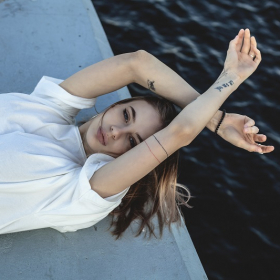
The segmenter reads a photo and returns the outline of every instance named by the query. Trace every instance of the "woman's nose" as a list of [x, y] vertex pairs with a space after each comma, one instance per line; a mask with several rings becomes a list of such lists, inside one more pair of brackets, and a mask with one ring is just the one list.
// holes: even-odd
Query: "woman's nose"
[[115, 140], [119, 139], [125, 132], [125, 128], [123, 127], [115, 126], [111, 126], [111, 130], [112, 138]]

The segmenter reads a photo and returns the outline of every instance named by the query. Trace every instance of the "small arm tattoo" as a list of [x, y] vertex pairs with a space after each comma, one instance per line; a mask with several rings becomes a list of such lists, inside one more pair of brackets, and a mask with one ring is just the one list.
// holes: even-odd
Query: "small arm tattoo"
[[155, 81], [153, 81], [147, 80], [148, 88], [154, 91], [156, 91], [154, 85]]
[[220, 86], [219, 86], [214, 89], [218, 89], [219, 91], [220, 92], [221, 92], [223, 88], [229, 87], [229, 86], [234, 84], [234, 83], [231, 79], [229, 82], [225, 83]]

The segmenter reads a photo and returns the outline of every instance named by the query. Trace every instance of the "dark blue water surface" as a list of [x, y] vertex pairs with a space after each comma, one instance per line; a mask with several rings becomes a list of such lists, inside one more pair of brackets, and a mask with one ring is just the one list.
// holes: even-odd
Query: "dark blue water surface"
[[[193, 196], [190, 203], [195, 208], [183, 210], [185, 221], [194, 244], [209, 279], [280, 279], [280, 165], [280, 38], [280, 1], [208, 1], [176, 0], [172, 1], [158, 0], [140, 1], [110, 0], [104, 1], [92, 0], [97, 11], [115, 55], [143, 49], [151, 53], [179, 74], [200, 93], [206, 91], [214, 82], [222, 71], [228, 45], [241, 28], [249, 28], [258, 41], [258, 46], [262, 54], [262, 62], [256, 71], [227, 100], [223, 106], [228, 112], [244, 114], [254, 119], [261, 133], [268, 136], [267, 144], [275, 146], [275, 151], [270, 154], [261, 155], [245, 151], [233, 146], [206, 129], [188, 146], [181, 150], [179, 182], [188, 186]], [[133, 96], [150, 94], [149, 90], [132, 83], [128, 88]]]

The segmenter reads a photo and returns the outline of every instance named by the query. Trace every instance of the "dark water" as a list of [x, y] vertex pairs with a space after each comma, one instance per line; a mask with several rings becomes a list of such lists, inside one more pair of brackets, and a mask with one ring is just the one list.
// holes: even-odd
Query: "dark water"
[[[97, 11], [115, 55], [143, 49], [151, 53], [179, 74], [201, 94], [210, 87], [222, 71], [229, 41], [235, 37], [240, 28], [249, 28], [258, 41], [258, 46], [262, 54], [262, 61], [255, 73], [232, 94], [222, 107], [229, 112], [244, 114], [254, 119], [262, 134], [266, 134], [268, 138], [267, 143], [275, 146], [275, 151], [270, 154], [261, 155], [247, 152], [229, 144], [206, 129], [199, 135], [191, 145], [181, 150], [179, 182], [188, 186], [194, 197], [191, 201], [192, 209], [183, 209], [187, 227], [207, 275], [211, 279], [280, 279], [280, 166], [280, 93], [280, 1], [176, 1], [153, 0], [145, 1], [104, 1], [92, 0]], [[133, 96], [147, 94], [148, 90], [134, 84], [128, 87]]]

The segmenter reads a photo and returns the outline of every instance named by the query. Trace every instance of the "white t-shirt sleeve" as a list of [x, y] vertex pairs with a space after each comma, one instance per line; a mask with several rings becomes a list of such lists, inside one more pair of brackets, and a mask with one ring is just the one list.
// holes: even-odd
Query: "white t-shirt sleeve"
[[49, 77], [47, 76], [43, 76], [31, 94], [31, 96], [35, 96], [41, 98], [45, 101], [46, 105], [51, 106], [56, 109], [59, 110], [68, 117], [74, 118], [78, 114], [81, 109], [89, 108], [93, 107], [96, 101], [96, 98], [85, 98], [73, 95], [68, 92], [58, 85], [64, 80]]
[[106, 154], [94, 154], [89, 157], [81, 170], [80, 169], [77, 186], [79, 190], [80, 196], [78, 200], [74, 201], [67, 207], [55, 210], [55, 215], [45, 215], [41, 217], [52, 225], [51, 227], [61, 232], [74, 231], [92, 226], [104, 218], [121, 203], [122, 199], [128, 191], [129, 187], [119, 193], [103, 199], [98, 193], [91, 189], [89, 181], [93, 174], [100, 168], [114, 159]]
[[114, 159], [113, 157], [103, 154], [98, 153], [92, 155], [88, 158], [81, 171], [79, 179], [79, 183], [85, 185], [87, 185], [88, 189], [90, 190], [88, 198], [93, 202], [98, 205], [105, 207], [110, 206], [114, 204], [119, 204], [124, 196], [127, 192], [129, 188], [126, 189], [119, 193], [106, 198], [102, 198], [99, 194], [92, 190], [89, 181], [90, 179], [96, 171]]

